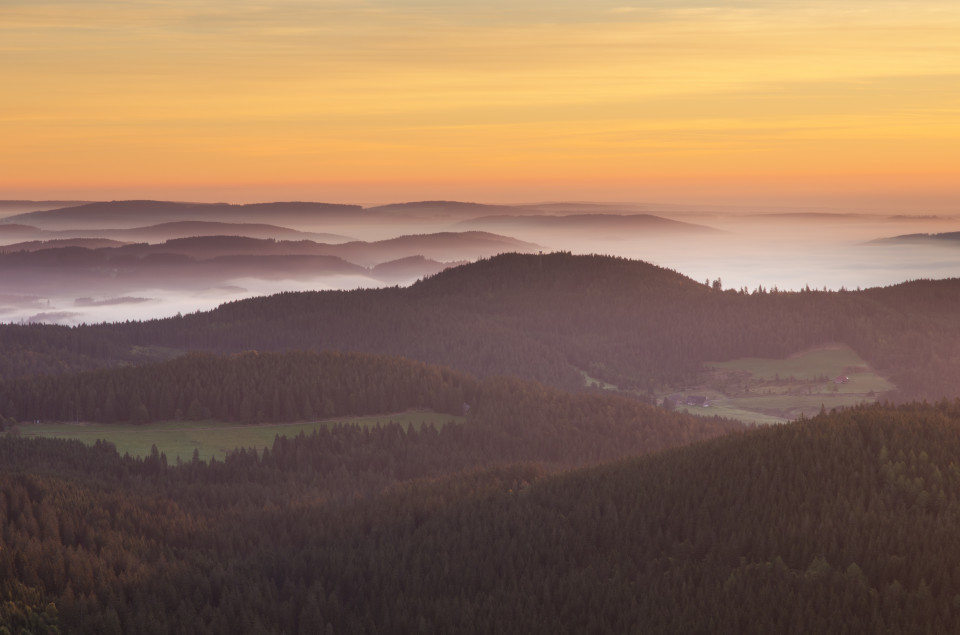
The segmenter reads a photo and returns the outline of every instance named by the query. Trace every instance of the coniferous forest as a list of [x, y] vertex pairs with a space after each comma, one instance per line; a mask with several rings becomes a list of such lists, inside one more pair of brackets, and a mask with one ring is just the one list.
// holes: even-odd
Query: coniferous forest
[[50, 325], [3, 325], [0, 329], [0, 378], [9, 379], [31, 374], [52, 374], [155, 361], [186, 350], [236, 354], [243, 351], [338, 350], [402, 356], [457, 369], [478, 376], [514, 375], [570, 390], [583, 386], [581, 371], [630, 391], [649, 392], [692, 381], [706, 362], [745, 357], [783, 357], [812, 346], [841, 341], [896, 384], [895, 400], [934, 399], [956, 396], [960, 375], [953, 360], [960, 358], [960, 280], [920, 280], [890, 287], [851, 291], [722, 290], [643, 262], [614, 257], [557, 254], [506, 254], [444, 271], [407, 288], [285, 293], [224, 304], [215, 310], [159, 320], [69, 327]]
[[[213, 311], [154, 321], [68, 327], [0, 325], [0, 421], [14, 431], [0, 437], [0, 633], [812, 633], [948, 633], [960, 631], [960, 431], [958, 282], [924, 281], [858, 291], [723, 290], [644, 263], [616, 258], [510, 254], [449, 270], [409, 287], [345, 292], [288, 293], [227, 304]], [[835, 341], [846, 344], [898, 386], [884, 403], [828, 412], [782, 426], [749, 429], [736, 421], [670, 411], [642, 396], [696, 378], [704, 361], [786, 354]], [[244, 424], [304, 421], [426, 409], [451, 416], [445, 425], [339, 424], [229, 453], [224, 460], [171, 460], [156, 448], [146, 457], [122, 456], [111, 443], [21, 438], [16, 423], [37, 420], [139, 424], [175, 420], [214, 420]], [[585, 389], [583, 372], [633, 392]]]
[[122, 458], [107, 443], [91, 447], [68, 441], [3, 439], [1, 481], [0, 617], [10, 632], [141, 633], [645, 632], [792, 633], [826, 632], [949, 633], [960, 629], [960, 564], [955, 531], [960, 518], [960, 403], [946, 402], [935, 406], [864, 406], [785, 426], [755, 430], [660, 453], [557, 474], [529, 461], [456, 471], [455, 462], [485, 442], [455, 425], [438, 431], [333, 429], [319, 436], [279, 440], [264, 452], [238, 452], [223, 462], [168, 465], [164, 457]]

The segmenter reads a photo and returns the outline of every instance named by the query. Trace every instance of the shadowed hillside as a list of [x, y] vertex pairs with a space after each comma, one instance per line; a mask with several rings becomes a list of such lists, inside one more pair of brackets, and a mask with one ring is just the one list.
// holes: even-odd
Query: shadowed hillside
[[[960, 280], [920, 281], [883, 289], [832, 292], [759, 290], [749, 293], [708, 286], [654, 265], [619, 258], [557, 254], [542, 255], [508, 254], [447, 270], [407, 288], [281, 294], [224, 304], [214, 311], [154, 321], [79, 328], [70, 334], [78, 349], [108, 346], [122, 360], [124, 347], [149, 346], [229, 352], [299, 348], [349, 350], [400, 355], [456, 368], [481, 376], [516, 375], [567, 388], [583, 386], [583, 374], [644, 395], [697, 380], [704, 363], [747, 357], [782, 358], [818, 345], [844, 343], [897, 386], [900, 398], [956, 396], [960, 379], [960, 325], [946, 308], [960, 302]], [[19, 359], [35, 368], [42, 363], [44, 331], [4, 325], [0, 332], [9, 377], [18, 374]], [[52, 341], [62, 341], [58, 331], [50, 329]], [[44, 350], [56, 355], [57, 344]]]
[[[677, 633], [951, 633], [960, 628], [960, 556], [954, 536], [960, 517], [960, 404], [864, 407], [554, 476], [529, 463], [473, 469], [492, 448], [537, 448], [536, 438], [570, 437], [568, 421], [545, 427], [517, 411], [510, 416], [514, 430], [477, 421], [418, 430], [391, 425], [369, 429], [341, 426], [293, 439], [279, 438], [264, 452], [235, 452], [222, 463], [195, 461], [172, 467], [156, 452], [142, 460], [119, 456], [108, 443], [91, 446], [47, 440], [0, 439], [0, 517], [6, 528], [0, 553], [0, 621], [36, 633], [139, 632], [149, 628], [179, 632], [382, 632], [531, 633], [636, 632]], [[517, 400], [548, 404], [550, 395], [518, 384], [494, 400], [507, 410]], [[610, 431], [585, 428], [586, 438], [600, 439]], [[609, 396], [588, 404], [595, 414]], [[556, 411], [572, 415], [576, 400]], [[602, 416], [616, 422], [616, 409]]]

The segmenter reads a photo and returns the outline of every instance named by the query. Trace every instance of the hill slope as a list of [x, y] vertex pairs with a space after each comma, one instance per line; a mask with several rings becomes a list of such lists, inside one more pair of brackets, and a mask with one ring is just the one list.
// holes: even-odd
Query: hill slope
[[16, 375], [19, 359], [37, 366], [43, 355], [106, 347], [122, 360], [125, 348], [145, 345], [230, 352], [300, 348], [348, 350], [404, 356], [452, 367], [481, 376], [511, 374], [570, 389], [584, 385], [583, 373], [617, 386], [647, 394], [696, 381], [704, 363], [747, 357], [783, 358], [818, 345], [843, 342], [899, 388], [901, 398], [956, 397], [960, 383], [960, 326], [950, 308], [960, 306], [960, 280], [928, 281], [855, 292], [741, 292], [712, 288], [671, 271], [638, 261], [558, 253], [546, 255], [508, 254], [447, 270], [405, 289], [287, 293], [224, 304], [214, 311], [146, 322], [78, 328], [70, 337], [79, 342], [69, 351], [33, 348], [47, 337], [63, 341], [57, 330], [26, 330], [12, 325], [0, 327], [0, 349], [5, 352], [3, 363]]
[[[420, 525], [394, 524], [365, 533], [344, 530], [336, 553], [372, 555], [358, 566], [371, 583], [364, 598], [345, 610], [349, 614], [376, 613], [376, 597], [396, 593], [411, 607], [408, 625], [427, 614], [430, 627], [443, 632], [651, 632], [666, 633], [955, 632], [960, 626], [957, 573], [960, 563], [954, 528], [960, 519], [960, 473], [954, 460], [960, 450], [960, 423], [955, 405], [942, 408], [862, 409], [799, 424], [768, 429], [665, 454], [543, 480], [522, 492], [489, 494], [467, 503], [452, 494], [439, 505], [419, 505], [410, 498], [397, 497], [425, 514]], [[423, 571], [423, 579], [406, 587], [387, 571], [403, 562], [406, 570]], [[379, 560], [392, 550], [374, 548], [396, 532], [396, 557]], [[318, 558], [331, 571], [343, 571], [347, 558]], [[348, 584], [348, 576], [335, 575], [322, 581], [326, 588]]]
[[[232, 454], [225, 463], [166, 466], [163, 456], [123, 460], [106, 444], [91, 448], [64, 443], [0, 439], [0, 483], [5, 547], [0, 554], [3, 623], [46, 633], [52, 624], [79, 633], [165, 631], [553, 633], [612, 632], [808, 633], [815, 632], [948, 633], [960, 630], [960, 552], [954, 531], [960, 519], [960, 404], [861, 408], [551, 477], [523, 464], [412, 481], [410, 475], [436, 474], [436, 447], [478, 448], [477, 440], [455, 425], [421, 433], [391, 427], [367, 432], [342, 427], [311, 437], [278, 440], [268, 452]], [[378, 494], [335, 496], [379, 481], [378, 473], [406, 475]]]

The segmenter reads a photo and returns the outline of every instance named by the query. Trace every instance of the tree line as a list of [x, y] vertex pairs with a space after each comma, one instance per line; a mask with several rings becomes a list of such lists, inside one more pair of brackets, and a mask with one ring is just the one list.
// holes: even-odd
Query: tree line
[[143, 322], [91, 325], [73, 328], [8, 325], [0, 327], [0, 376], [8, 378], [153, 361], [171, 351], [203, 350], [222, 353], [299, 349], [355, 351], [400, 356], [454, 368], [481, 378], [509, 374], [572, 390], [584, 386], [582, 372], [642, 395], [696, 382], [704, 362], [747, 357], [784, 357], [812, 346], [838, 342], [846, 343], [897, 386], [896, 401], [955, 397], [960, 376], [960, 324], [953, 317], [960, 299], [960, 280], [918, 281], [881, 289], [797, 292], [722, 290], [646, 263], [618, 258], [557, 253], [544, 255], [507, 254], [445, 271], [407, 288], [287, 293], [227, 303], [212, 311]]
[[476, 393], [477, 381], [465, 374], [411, 360], [354, 353], [294, 351], [282, 353], [248, 352], [227, 356], [195, 352], [164, 362], [71, 374], [48, 375], [0, 382], [0, 414], [15, 420], [47, 420], [145, 423], [149, 421], [213, 419], [245, 423], [314, 420], [339, 416], [389, 413], [419, 408], [460, 415]]
[[[382, 633], [386, 632], [541, 633], [618, 632], [807, 633], [811, 632], [948, 633], [960, 629], [960, 548], [954, 538], [960, 515], [960, 401], [946, 403], [866, 406], [559, 474], [528, 461], [456, 465], [448, 453], [473, 456], [482, 442], [468, 423], [418, 431], [387, 425], [370, 431], [345, 425], [293, 439], [279, 439], [265, 452], [238, 452], [225, 460], [168, 465], [162, 456], [120, 457], [109, 444], [0, 438], [0, 621], [10, 632], [141, 633]], [[557, 424], [552, 432], [560, 435], [570, 424]], [[512, 436], [528, 428], [514, 422]]]

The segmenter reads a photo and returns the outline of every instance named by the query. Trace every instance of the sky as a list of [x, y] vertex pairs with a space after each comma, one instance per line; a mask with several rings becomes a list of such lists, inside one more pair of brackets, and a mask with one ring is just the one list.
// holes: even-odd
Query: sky
[[956, 0], [648, 1], [489, 0], [482, 2], [395, 0], [155, 0], [0, 0], [0, 199], [158, 199], [237, 202], [310, 200], [367, 204], [440, 198], [492, 202], [571, 200], [883, 207], [918, 213], [956, 210], [960, 189], [960, 4]]

